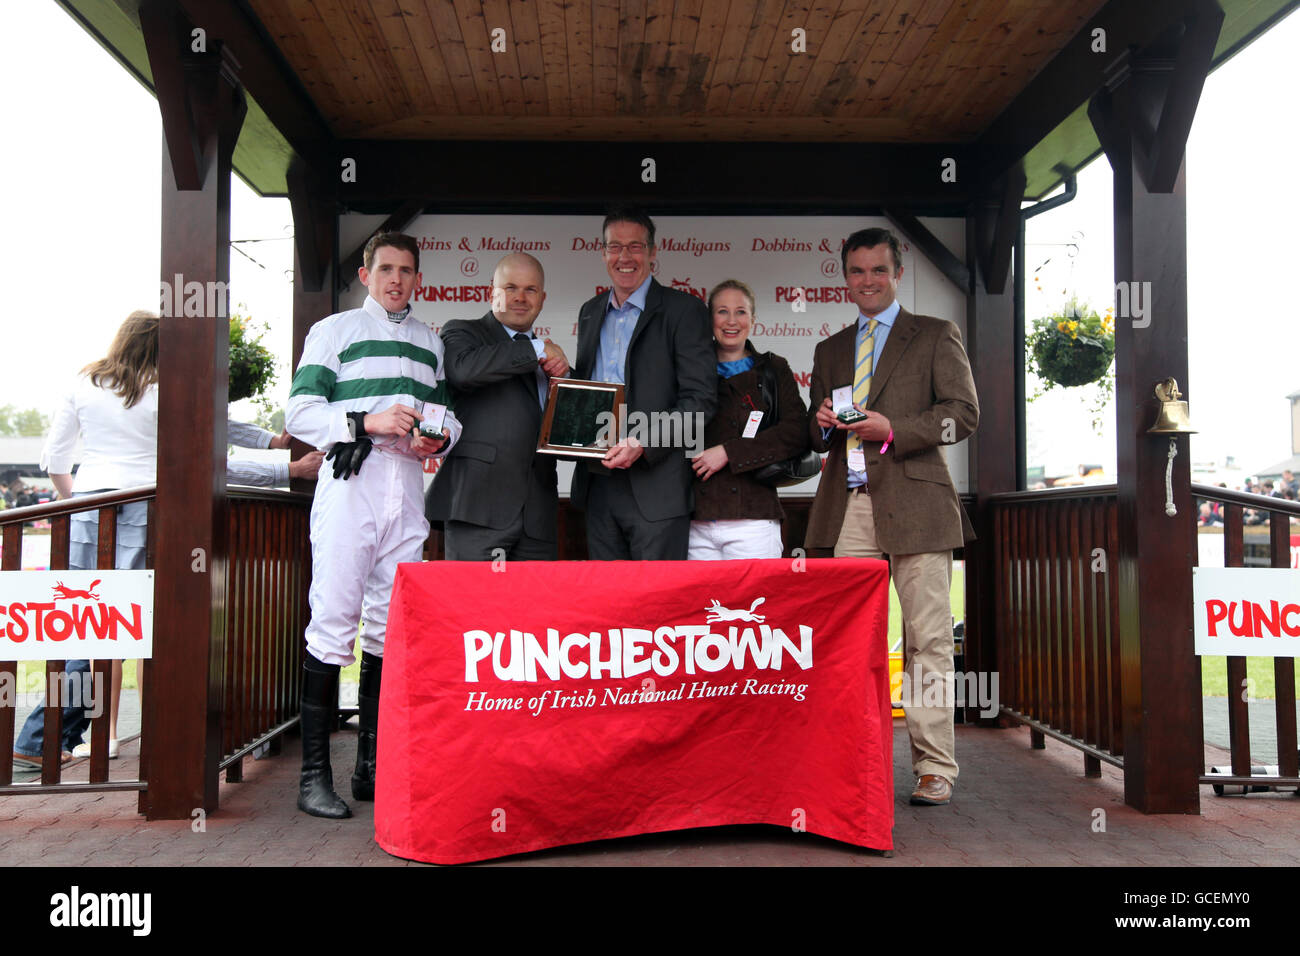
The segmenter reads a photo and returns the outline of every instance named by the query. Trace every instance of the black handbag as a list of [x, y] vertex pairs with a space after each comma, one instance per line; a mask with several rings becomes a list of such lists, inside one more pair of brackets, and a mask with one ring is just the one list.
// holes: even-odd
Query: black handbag
[[[785, 487], [801, 483], [819, 474], [822, 464], [821, 455], [809, 448], [800, 455], [781, 461], [768, 464], [753, 472], [752, 476], [755, 481], [771, 487]], [[760, 372], [758, 384], [760, 396], [769, 407], [759, 431], [775, 424], [779, 418], [778, 398], [779, 388], [769, 355]]]

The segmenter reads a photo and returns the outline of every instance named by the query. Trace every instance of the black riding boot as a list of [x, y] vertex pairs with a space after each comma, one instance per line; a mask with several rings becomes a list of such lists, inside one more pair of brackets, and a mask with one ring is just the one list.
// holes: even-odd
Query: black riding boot
[[352, 780], [352, 796], [359, 801], [374, 801], [378, 712], [383, 658], [363, 652], [361, 664], [358, 696], [359, 724], [356, 767]]
[[351, 811], [334, 790], [330, 757], [330, 733], [334, 716], [337, 712], [339, 667], [322, 663], [308, 653], [304, 666], [301, 723], [303, 756], [298, 803], [298, 809], [315, 816], [336, 819], [352, 817]]

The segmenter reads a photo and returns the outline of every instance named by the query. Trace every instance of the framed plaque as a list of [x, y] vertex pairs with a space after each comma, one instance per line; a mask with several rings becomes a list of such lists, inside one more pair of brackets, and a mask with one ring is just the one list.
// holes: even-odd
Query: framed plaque
[[582, 380], [552, 378], [549, 383], [549, 391], [537, 449], [539, 453], [581, 458], [603, 458], [609, 448], [616, 444], [623, 428], [624, 388], [623, 384]]

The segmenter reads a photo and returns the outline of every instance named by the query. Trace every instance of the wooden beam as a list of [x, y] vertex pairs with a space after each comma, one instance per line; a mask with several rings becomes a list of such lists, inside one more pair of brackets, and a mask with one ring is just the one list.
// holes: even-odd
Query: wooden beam
[[[488, 141], [413, 141], [400, 144], [345, 140], [324, 167], [337, 171], [344, 157], [355, 161], [356, 181], [338, 184], [338, 198], [352, 209], [367, 204], [390, 209], [414, 196], [427, 195], [430, 182], [438, 182], [439, 207], [460, 205], [517, 210], [522, 203], [565, 210], [580, 202], [634, 201], [660, 209], [682, 203], [710, 204], [748, 210], [759, 206], [807, 213], [810, 205], [828, 209], [907, 207], [915, 212], [943, 209], [949, 214], [964, 208], [975, 194], [977, 159], [969, 144], [748, 143], [744, 148], [744, 162], [727, 164], [700, 162], [703, 144], [686, 142], [541, 142], [522, 145]], [[954, 160], [957, 181], [943, 181], [944, 160]], [[644, 181], [645, 159], [654, 159], [654, 181]]]
[[331, 269], [335, 243], [333, 237], [337, 227], [337, 207], [332, 201], [322, 197], [326, 192], [318, 178], [300, 157], [295, 157], [288, 170], [287, 181], [294, 228], [295, 254], [295, 286], [300, 285], [311, 291], [321, 290], [326, 273]]
[[[294, 254], [295, 280], [293, 286], [292, 314], [293, 322], [291, 353], [291, 372], [297, 369], [309, 330], [317, 321], [338, 311], [337, 284], [334, 280], [337, 248], [337, 216], [332, 214], [327, 228], [317, 232], [314, 253], [319, 260], [313, 267], [321, 270], [316, 285], [311, 285], [302, 278], [307, 268], [302, 264], [301, 248], [295, 241]], [[318, 214], [319, 206], [315, 201], [304, 204], [291, 204], [296, 233], [313, 231], [310, 225], [299, 221], [298, 216], [300, 212], [310, 217]], [[289, 485], [292, 491], [313, 493], [316, 482], [311, 479], [292, 478]], [[296, 438], [291, 443], [291, 460], [296, 461], [314, 449]], [[296, 690], [287, 712], [297, 709], [299, 702]], [[291, 686], [298, 687], [295, 677]]]
[[[1187, 0], [1144, 0], [1140, 4], [1127, 0], [1110, 0], [1024, 89], [980, 137], [977, 143], [981, 164], [979, 179], [986, 184], [997, 180], [1071, 114], [1103, 87], [1108, 70], [1131, 49], [1144, 49], [1186, 16]], [[1094, 52], [1094, 30], [1104, 30], [1105, 52]]]
[[994, 224], [991, 246], [987, 253], [988, 271], [984, 277], [985, 287], [990, 294], [1001, 296], [1005, 289], [1021, 222], [1021, 201], [1024, 194], [1026, 180], [1023, 165], [1018, 164], [1007, 173]]
[[169, 162], [177, 190], [190, 191], [201, 187], [200, 170], [205, 161], [201, 153], [201, 139], [187, 94], [183, 58], [188, 48], [186, 27], [174, 2], [167, 0], [144, 0], [139, 7], [140, 22], [154, 82]]
[[909, 211], [887, 206], [883, 211], [884, 217], [901, 233], [941, 270], [943, 274], [965, 295], [969, 295], [971, 290], [971, 273], [965, 264], [936, 236]]
[[1126, 154], [1127, 146], [1122, 137], [1122, 128], [1116, 121], [1111, 93], [1103, 88], [1089, 102], [1087, 111], [1090, 122], [1104, 152], [1112, 166], [1117, 158], [1122, 159]]
[[179, 5], [194, 26], [205, 30], [209, 45], [214, 39], [222, 41], [234, 52], [240, 63], [240, 82], [299, 156], [315, 166], [335, 136], [295, 72], [281, 54], [261, 23], [247, 13], [246, 4], [226, 0], [169, 0], [169, 5]]
[[1182, 171], [1168, 193], [1154, 193], [1143, 184], [1144, 160], [1134, 131], [1145, 119], [1146, 106], [1165, 81], [1155, 72], [1134, 71], [1113, 90], [1109, 104], [1109, 125], [1098, 132], [1116, 151], [1109, 156], [1114, 175], [1114, 275], [1117, 283], [1137, 283], [1146, 290], [1143, 317], [1116, 315], [1116, 402], [1118, 523], [1116, 554], [1111, 556], [1108, 573], [1116, 576], [1119, 608], [1119, 650], [1126, 803], [1146, 813], [1198, 813], [1203, 753], [1200, 735], [1187, 732], [1202, 723], [1199, 665], [1193, 651], [1191, 570], [1196, 549], [1187, 436], [1176, 437], [1172, 477], [1173, 502], [1179, 514], [1170, 518], [1165, 511], [1165, 477], [1169, 437], [1146, 434], [1158, 409], [1152, 390], [1155, 383], [1172, 375], [1189, 395], [1187, 329], [1186, 193]]
[[[387, 232], [401, 232], [423, 213], [427, 203], [423, 200], [408, 200], [385, 220], [371, 235]], [[340, 289], [347, 289], [358, 276], [358, 270], [363, 264], [364, 249], [367, 241], [360, 244], [341, 260], [339, 268]]]
[[1223, 11], [1214, 0], [1195, 0], [1194, 11], [1184, 21], [1185, 29], [1179, 43], [1156, 130], [1146, 178], [1147, 188], [1154, 192], [1162, 193], [1171, 191], [1181, 168], [1187, 140], [1205, 80], [1213, 61], [1213, 55], [1224, 17]]
[[[291, 370], [296, 370], [302, 354], [308, 332], [317, 321], [337, 311], [338, 301], [336, 276], [338, 221], [338, 206], [330, 196], [331, 190], [305, 162], [298, 158], [291, 164], [287, 179], [294, 232], [293, 326], [291, 352]], [[313, 479], [290, 478], [291, 491], [314, 493], [315, 484]], [[294, 437], [291, 443], [291, 460], [296, 461], [314, 449]], [[295, 693], [289, 709], [297, 711], [299, 702]]]
[[[967, 267], [972, 278], [966, 300], [966, 344], [980, 405], [980, 426], [968, 442], [968, 473], [977, 504], [971, 512], [977, 537], [964, 547], [966, 618], [964, 670], [990, 674], [1013, 661], [999, 661], [996, 618], [999, 600], [995, 562], [996, 536], [988, 497], [993, 494], [1017, 490], [1015, 377], [1007, 372], [1014, 367], [1014, 295], [1012, 290], [990, 291], [988, 278], [981, 269], [980, 247], [983, 215], [982, 204], [972, 204], [966, 215]], [[998, 727], [1000, 717], [979, 717], [980, 724]]]
[[215, 810], [218, 800], [222, 663], [224, 658], [227, 533], [225, 484], [229, 318], [222, 293], [229, 279], [231, 159], [247, 106], [230, 61], [218, 44], [209, 44], [209, 53], [196, 57], [184, 74], [185, 94], [200, 119], [202, 165], [199, 190], [180, 190], [169, 176], [162, 179], [161, 279], [170, 286], [180, 282], [206, 290], [201, 315], [163, 316], [159, 347], [159, 389], [168, 398], [159, 408], [158, 433], [180, 439], [175, 454], [162, 454], [158, 460], [155, 553], [155, 630], [158, 650], [150, 668], [150, 690], [145, 696], [143, 719], [149, 746], [146, 799], [148, 819], [190, 819], [194, 809]]

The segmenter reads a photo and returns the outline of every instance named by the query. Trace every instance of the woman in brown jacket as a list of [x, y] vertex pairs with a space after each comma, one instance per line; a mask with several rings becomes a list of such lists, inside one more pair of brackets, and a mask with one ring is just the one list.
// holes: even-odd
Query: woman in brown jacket
[[[719, 283], [710, 293], [708, 304], [712, 319], [718, 371], [718, 407], [704, 434], [705, 450], [693, 460], [695, 509], [690, 529], [688, 559], [781, 558], [782, 552], [780, 524], [783, 514], [775, 488], [756, 481], [753, 473], [764, 466], [797, 456], [808, 450], [807, 411], [787, 361], [772, 353], [759, 354], [748, 340], [754, 321], [754, 296], [748, 285], [732, 278]], [[770, 420], [772, 382], [776, 388], [777, 421]]]

